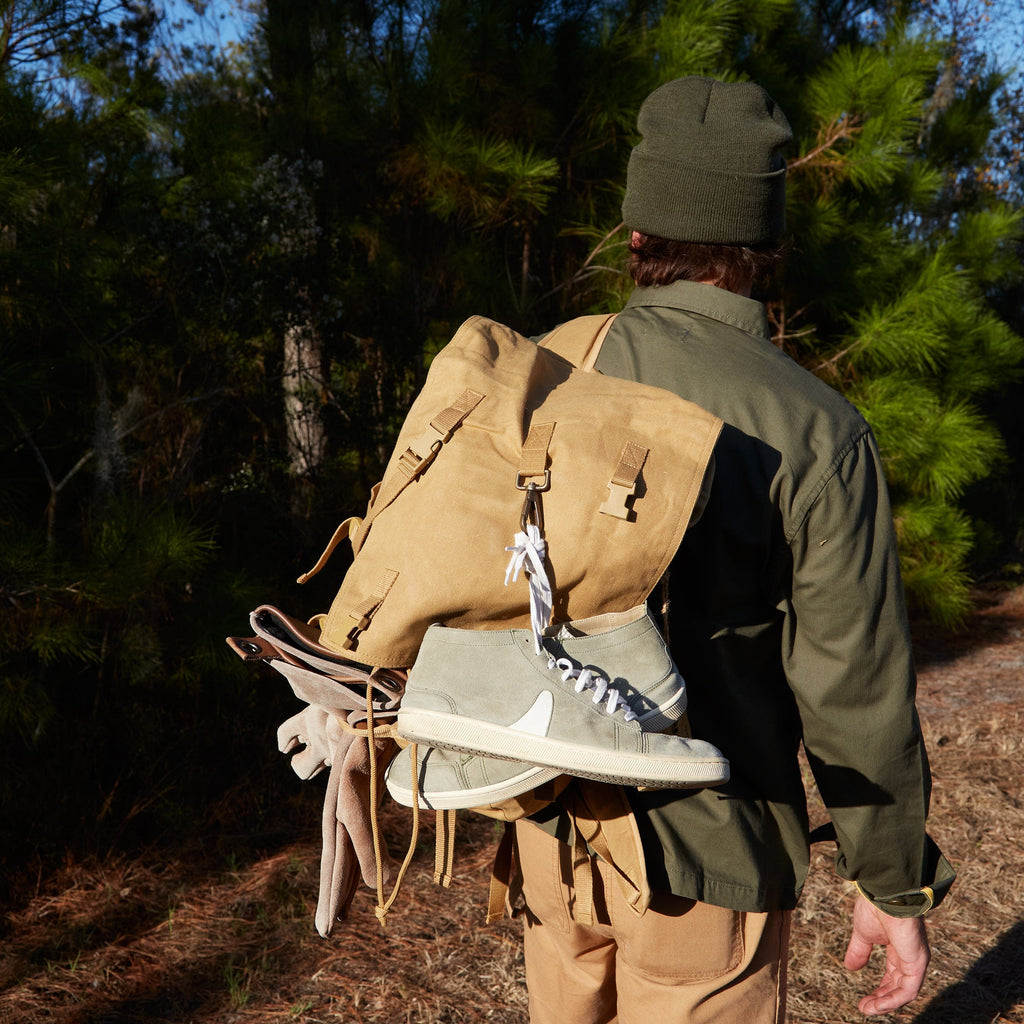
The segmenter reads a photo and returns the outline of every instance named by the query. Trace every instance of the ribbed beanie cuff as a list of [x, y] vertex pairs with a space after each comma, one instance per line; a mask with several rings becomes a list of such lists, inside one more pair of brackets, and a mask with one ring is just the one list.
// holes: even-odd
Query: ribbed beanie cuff
[[628, 167], [626, 192], [622, 207], [623, 219], [630, 228], [649, 234], [680, 241], [723, 244], [752, 245], [776, 241], [783, 231], [785, 206], [785, 163], [778, 149], [793, 138], [784, 114], [760, 87], [751, 83], [723, 83], [709, 78], [691, 77], [668, 82], [650, 95], [641, 107], [637, 123], [643, 138], [632, 151]]

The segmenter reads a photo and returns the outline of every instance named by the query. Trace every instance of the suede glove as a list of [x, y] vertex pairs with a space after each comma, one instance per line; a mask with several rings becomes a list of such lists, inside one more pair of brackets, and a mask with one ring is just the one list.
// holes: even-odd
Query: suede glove
[[[336, 921], [344, 917], [354, 895], [360, 873], [366, 885], [376, 889], [378, 880], [371, 815], [371, 802], [369, 742], [362, 736], [345, 731], [333, 749], [322, 820], [322, 846], [319, 896], [315, 919], [317, 931], [323, 937], [330, 935]], [[384, 771], [397, 752], [396, 742], [389, 738], [374, 739], [377, 806], [384, 792]], [[390, 877], [390, 857], [384, 841], [380, 836], [379, 845], [382, 868], [381, 885]]]
[[280, 725], [277, 732], [278, 749], [287, 755], [301, 746], [305, 748], [292, 756], [290, 763], [293, 770], [300, 779], [309, 780], [331, 765], [335, 756], [343, 757], [347, 745], [341, 742], [350, 736], [344, 732], [338, 714], [319, 705], [309, 704], [300, 712]]

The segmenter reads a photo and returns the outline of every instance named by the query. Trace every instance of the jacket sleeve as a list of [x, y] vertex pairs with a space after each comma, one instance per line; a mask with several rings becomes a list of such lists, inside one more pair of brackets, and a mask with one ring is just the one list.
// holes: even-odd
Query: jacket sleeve
[[866, 431], [835, 463], [790, 538], [794, 570], [783, 652], [788, 681], [798, 704], [808, 761], [834, 825], [837, 844], [836, 869], [880, 909], [894, 916], [919, 916], [941, 901], [955, 874], [925, 831], [930, 791], [929, 767], [915, 705], [916, 682], [891, 510], [879, 456], [872, 436]]

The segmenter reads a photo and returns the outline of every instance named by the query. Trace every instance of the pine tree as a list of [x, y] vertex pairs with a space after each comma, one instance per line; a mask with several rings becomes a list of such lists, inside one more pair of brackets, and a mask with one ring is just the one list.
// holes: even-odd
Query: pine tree
[[[221, 655], [222, 637], [254, 599], [245, 576], [213, 563], [215, 529], [208, 489], [218, 457], [200, 459], [219, 402], [235, 388], [231, 352], [223, 336], [191, 335], [188, 316], [175, 315], [193, 299], [211, 309], [211, 292], [186, 297], [174, 292], [204, 246], [198, 223], [192, 222], [188, 246], [172, 246], [176, 176], [168, 167], [163, 112], [168, 93], [152, 54], [152, 14], [142, 5], [120, 24], [84, 23], [79, 38], [52, 45], [61, 58], [45, 82], [13, 67], [0, 67], [0, 263], [5, 284], [0, 297], [4, 358], [0, 376], [0, 442], [4, 479], [0, 494], [0, 727], [5, 745], [0, 790], [7, 814], [16, 822], [2, 857], [64, 845], [70, 833], [90, 840], [102, 825], [108, 836], [162, 801], [164, 818], [182, 814], [181, 800], [165, 800], [169, 779], [207, 790], [217, 772], [221, 738], [207, 731], [202, 716], [236, 700], [234, 711], [257, 705], [247, 678]], [[195, 700], [203, 675], [220, 683], [204, 706]], [[242, 715], [239, 742], [250, 733], [249, 716]]]
[[[988, 414], [991, 398], [1022, 364], [1020, 308], [1021, 191], [1004, 187], [1013, 137], [998, 122], [999, 76], [968, 60], [962, 43], [923, 19], [933, 6], [784, 0], [369, 0], [266, 0], [255, 34], [231, 52], [194, 49], [175, 63], [155, 45], [156, 13], [141, 4], [127, 20], [84, 20], [48, 40], [51, 77], [45, 82], [0, 50], [0, 444], [5, 485], [0, 490], [0, 658], [5, 800], [56, 808], [50, 823], [184, 820], [201, 797], [232, 783], [258, 728], [271, 729], [278, 691], [260, 691], [222, 645], [257, 601], [275, 594], [284, 608], [326, 607], [330, 573], [299, 592], [293, 574], [340, 518], [361, 509], [430, 358], [468, 314], [483, 313], [534, 334], [578, 313], [618, 307], [627, 291], [620, 204], [638, 105], [663, 80], [690, 73], [760, 80], [793, 121], [788, 215], [794, 241], [783, 272], [765, 294], [778, 344], [862, 408], [878, 436], [893, 494], [907, 589], [916, 604], [947, 624], [964, 614], [975, 528], [965, 498], [997, 472], [1005, 450]], [[319, 347], [302, 380], [284, 345], [290, 329]], [[39, 771], [35, 753], [50, 743], [66, 751], [62, 764]], [[285, 413], [286, 391], [316, 428], [303, 435]], [[159, 814], [136, 812], [135, 797], [165, 791]], [[47, 821], [38, 815], [25, 841], [43, 838]]]
[[893, 21], [866, 38], [840, 47], [817, 67], [786, 106], [798, 130], [800, 153], [791, 163], [791, 221], [797, 247], [772, 306], [780, 343], [841, 390], [863, 411], [878, 437], [893, 495], [906, 589], [914, 603], [947, 626], [961, 621], [969, 606], [969, 561], [974, 531], [960, 504], [967, 487], [1002, 468], [1005, 450], [997, 431], [981, 412], [979, 400], [1018, 373], [1024, 354], [1022, 342], [992, 310], [985, 294], [993, 283], [1020, 275], [1011, 255], [1021, 231], [1021, 213], [989, 190], [972, 191], [963, 185], [991, 138], [993, 77], [951, 85], [948, 46]]

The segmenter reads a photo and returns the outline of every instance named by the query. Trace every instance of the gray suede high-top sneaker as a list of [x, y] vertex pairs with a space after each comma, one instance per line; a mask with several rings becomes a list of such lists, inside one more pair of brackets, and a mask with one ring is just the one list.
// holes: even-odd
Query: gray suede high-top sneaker
[[[729, 779], [728, 761], [712, 744], [663, 733], [685, 711], [685, 686], [651, 617], [641, 608], [637, 619], [595, 634], [574, 637], [571, 625], [546, 640], [543, 654], [535, 654], [533, 636], [528, 630], [476, 631], [433, 626], [428, 630], [410, 675], [397, 721], [398, 733], [419, 743], [616, 783], [681, 788], [716, 785]], [[430, 800], [431, 769], [421, 775], [425, 797]], [[494, 801], [474, 799], [471, 785], [462, 807]], [[440, 759], [436, 766], [450, 775], [451, 764]], [[509, 776], [518, 778], [529, 773], [512, 769]]]
[[400, 750], [387, 769], [386, 780], [388, 792], [399, 804], [412, 807], [415, 801], [427, 809], [440, 810], [482, 807], [518, 797], [564, 774], [560, 770], [512, 761], [420, 745], [417, 749], [417, 774], [415, 789], [412, 779], [412, 762], [411, 747]]

